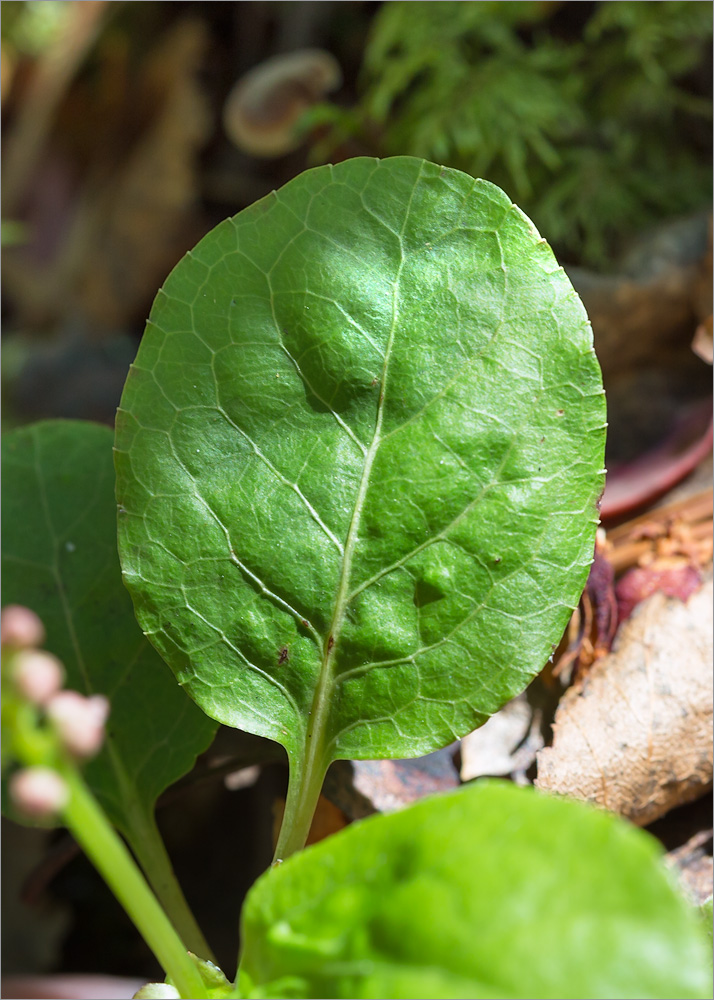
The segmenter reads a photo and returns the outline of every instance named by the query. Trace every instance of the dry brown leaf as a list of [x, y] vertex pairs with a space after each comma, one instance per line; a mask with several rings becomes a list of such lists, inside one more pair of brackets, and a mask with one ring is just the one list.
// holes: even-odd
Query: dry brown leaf
[[667, 562], [661, 561], [652, 565], [631, 568], [618, 582], [616, 592], [620, 623], [627, 619], [635, 608], [656, 591], [685, 602], [701, 586], [701, 576], [697, 569], [683, 559], [670, 558]]
[[713, 318], [710, 314], [707, 319], [696, 328], [691, 347], [695, 354], [697, 354], [702, 360], [711, 365], [714, 360], [713, 333]]
[[239, 150], [257, 157], [277, 157], [299, 147], [306, 137], [298, 125], [307, 111], [342, 83], [342, 72], [339, 64], [332, 54], [320, 49], [309, 48], [277, 54], [252, 68], [237, 81], [226, 100], [223, 113], [223, 122], [226, 133]]
[[689, 486], [694, 480], [690, 479], [680, 488], [668, 495], [675, 502], [669, 502], [614, 528], [607, 531], [607, 556], [617, 574], [636, 566], [651, 565], [663, 556], [684, 555], [694, 566], [703, 568], [712, 562], [712, 513], [713, 495], [711, 486], [712, 472], [710, 463], [705, 463], [703, 479], [707, 485], [706, 489], [690, 491]]
[[390, 812], [398, 810], [427, 795], [450, 790], [459, 786], [459, 775], [453, 760], [454, 747], [450, 746], [419, 758], [401, 760], [353, 761], [335, 761], [328, 771], [323, 790], [324, 794], [352, 820], [359, 819], [377, 812]]
[[712, 829], [700, 831], [691, 837], [685, 844], [667, 853], [665, 861], [675, 872], [685, 893], [694, 905], [701, 905], [712, 896], [714, 885], [714, 862], [709, 851], [712, 839]]
[[593, 563], [578, 606], [573, 613], [567, 631], [567, 649], [557, 654], [551, 675], [568, 683], [573, 675], [578, 679], [599, 659], [610, 651], [618, 623], [618, 611], [614, 585], [615, 573], [610, 557], [611, 546], [607, 543], [604, 528], [597, 531]]
[[[339, 831], [348, 825], [348, 818], [339, 808], [322, 795], [320, 795], [305, 846], [314, 844]], [[285, 810], [285, 800], [281, 798], [275, 800], [273, 807], [273, 846], [276, 845]]]
[[696, 799], [712, 785], [712, 584], [710, 579], [685, 603], [657, 593], [641, 604], [632, 617], [620, 628], [612, 653], [596, 663], [586, 677], [567, 691], [555, 716], [553, 746], [538, 753], [538, 788], [587, 800], [624, 815], [641, 826], [650, 823], [674, 807]]
[[526, 783], [525, 772], [536, 759], [536, 752], [543, 747], [543, 739], [540, 730], [541, 712], [531, 706], [524, 692], [508, 703], [482, 726], [461, 740], [461, 780], [467, 781], [484, 776], [500, 776], [513, 775], [517, 783]]

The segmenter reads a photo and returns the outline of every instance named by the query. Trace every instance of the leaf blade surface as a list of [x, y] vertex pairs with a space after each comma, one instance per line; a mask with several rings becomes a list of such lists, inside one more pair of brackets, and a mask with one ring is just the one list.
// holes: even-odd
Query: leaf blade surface
[[495, 186], [410, 157], [383, 161], [360, 159], [307, 172], [210, 233], [173, 271], [157, 298], [118, 415], [116, 457], [122, 563], [140, 622], [193, 697], [215, 719], [283, 742], [292, 758], [415, 756], [437, 748], [474, 728], [527, 683], [557, 642], [582, 588], [590, 562], [602, 479], [604, 401], [587, 318], [571, 285], [530, 223]]
[[79, 421], [47, 421], [3, 435], [3, 603], [20, 603], [37, 612], [47, 631], [46, 648], [58, 656], [66, 668], [67, 686], [86, 694], [102, 693], [109, 698], [111, 709], [106, 741], [101, 753], [84, 767], [87, 781], [115, 825], [131, 837], [144, 828], [143, 816], [152, 814], [154, 803], [161, 791], [188, 771], [212, 738], [215, 727], [178, 688], [170, 672], [136, 625], [130, 598], [123, 585], [116, 548], [116, 516], [111, 429]]

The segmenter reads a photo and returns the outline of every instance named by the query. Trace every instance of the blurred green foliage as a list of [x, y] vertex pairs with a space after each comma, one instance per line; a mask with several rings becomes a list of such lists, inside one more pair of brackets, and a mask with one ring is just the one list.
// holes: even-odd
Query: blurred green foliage
[[361, 99], [352, 110], [322, 104], [311, 120], [328, 126], [328, 136], [316, 148], [317, 159], [327, 159], [345, 139], [356, 138], [378, 155], [409, 153], [447, 164], [494, 181], [522, 206], [565, 259], [604, 268], [621, 238], [667, 216], [709, 204], [711, 186], [710, 131], [711, 110], [709, 65], [712, 33], [712, 3], [675, 1], [572, 4], [537, 2], [390, 2], [382, 5], [374, 21], [362, 68]]
[[35, 56], [46, 50], [54, 43], [64, 26], [70, 5], [69, 0], [17, 0], [3, 0], [0, 6], [1, 18], [1, 34], [3, 41], [8, 41], [19, 52], [26, 55]]

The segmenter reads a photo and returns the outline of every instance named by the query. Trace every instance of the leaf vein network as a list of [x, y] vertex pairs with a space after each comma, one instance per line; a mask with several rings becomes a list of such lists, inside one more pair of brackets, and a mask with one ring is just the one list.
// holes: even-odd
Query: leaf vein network
[[305, 508], [330, 541], [334, 545], [341, 556], [344, 554], [344, 546], [324, 522], [317, 511], [305, 496], [297, 484], [293, 483], [279, 471], [263, 453], [250, 436], [230, 416], [220, 404], [216, 410], [223, 416], [227, 423], [237, 431], [251, 446], [255, 454], [282, 484], [292, 490], [299, 498]]
[[[435, 535], [421, 543], [394, 563], [375, 574], [369, 579], [357, 587], [348, 597], [349, 603], [363, 591], [391, 572], [403, 566], [422, 551], [434, 544], [441, 541], [453, 543], [448, 537], [448, 533], [462, 521], [481, 501], [487, 492], [498, 488], [504, 485], [499, 478], [512, 453], [519, 435], [514, 432], [509, 446], [505, 453], [499, 466], [494, 475], [494, 480], [484, 485], [478, 495], [444, 527]], [[468, 553], [471, 557], [473, 553]]]
[[184, 599], [184, 605], [189, 612], [193, 614], [209, 628], [216, 632], [223, 644], [238, 656], [245, 666], [252, 670], [279, 690], [285, 699], [294, 710], [298, 719], [300, 718], [300, 713], [296, 702], [292, 695], [282, 683], [270, 673], [252, 662], [225, 634], [223, 630], [211, 622], [191, 605], [183, 584], [180, 589]]
[[310, 393], [321, 403], [326, 406], [335, 420], [341, 428], [365, 456], [367, 451], [366, 447], [357, 437], [350, 427], [337, 412], [333, 410], [329, 403], [315, 390], [301, 369], [297, 361], [286, 348], [276, 321], [276, 329], [280, 338], [281, 347], [288, 358], [295, 368], [298, 375]]
[[539, 552], [537, 547], [531, 554], [529, 558], [508, 572], [500, 576], [498, 580], [493, 580], [491, 585], [482, 598], [449, 632], [436, 642], [418, 649], [403, 657], [382, 661], [375, 661], [352, 668], [337, 675], [334, 683], [341, 684], [345, 681], [368, 672], [372, 669], [396, 666], [414, 662], [416, 658], [437, 649], [453, 640], [464, 627], [486, 608], [504, 617], [508, 617], [515, 621], [521, 622], [531, 617], [538, 617], [555, 607], [560, 607], [560, 604], [546, 606], [538, 611], [518, 616], [510, 615], [501, 609], [493, 608], [488, 604], [488, 600], [497, 586], [502, 586], [515, 574], [523, 571], [537, 559]]

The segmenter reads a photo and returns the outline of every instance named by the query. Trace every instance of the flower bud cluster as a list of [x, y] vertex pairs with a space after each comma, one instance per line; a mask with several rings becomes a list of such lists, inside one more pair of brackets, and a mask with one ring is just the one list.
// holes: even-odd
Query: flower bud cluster
[[12, 801], [19, 810], [29, 818], [40, 819], [47, 818], [58, 812], [66, 805], [69, 798], [69, 791], [63, 778], [55, 771], [47, 767], [36, 766], [22, 769], [15, 773], [10, 781], [9, 790]]
[[21, 649], [39, 646], [44, 641], [45, 635], [44, 627], [38, 616], [28, 608], [17, 605], [7, 605], [0, 615], [0, 643], [9, 649]]
[[[49, 729], [61, 749], [75, 759], [84, 760], [96, 755], [102, 745], [109, 704], [102, 694], [86, 697], [78, 692], [62, 688], [66, 673], [59, 660], [51, 654], [36, 648], [44, 639], [44, 628], [38, 617], [29, 609], [18, 606], [7, 606], [0, 616], [0, 638], [3, 650], [3, 660], [8, 662], [7, 674], [13, 690], [22, 702], [41, 711]], [[16, 806], [27, 815], [37, 819], [51, 816], [63, 808], [69, 796], [63, 777], [50, 767], [31, 766], [18, 771], [9, 782], [10, 794]]]
[[12, 680], [17, 690], [25, 699], [38, 706], [44, 706], [60, 689], [64, 680], [64, 668], [58, 659], [49, 653], [33, 649], [23, 649], [15, 655], [12, 667]]
[[85, 759], [94, 756], [100, 750], [104, 737], [104, 727], [109, 711], [109, 702], [103, 695], [96, 695], [86, 697], [72, 690], [63, 690], [54, 695], [46, 706], [46, 713], [66, 749], [75, 757]]

